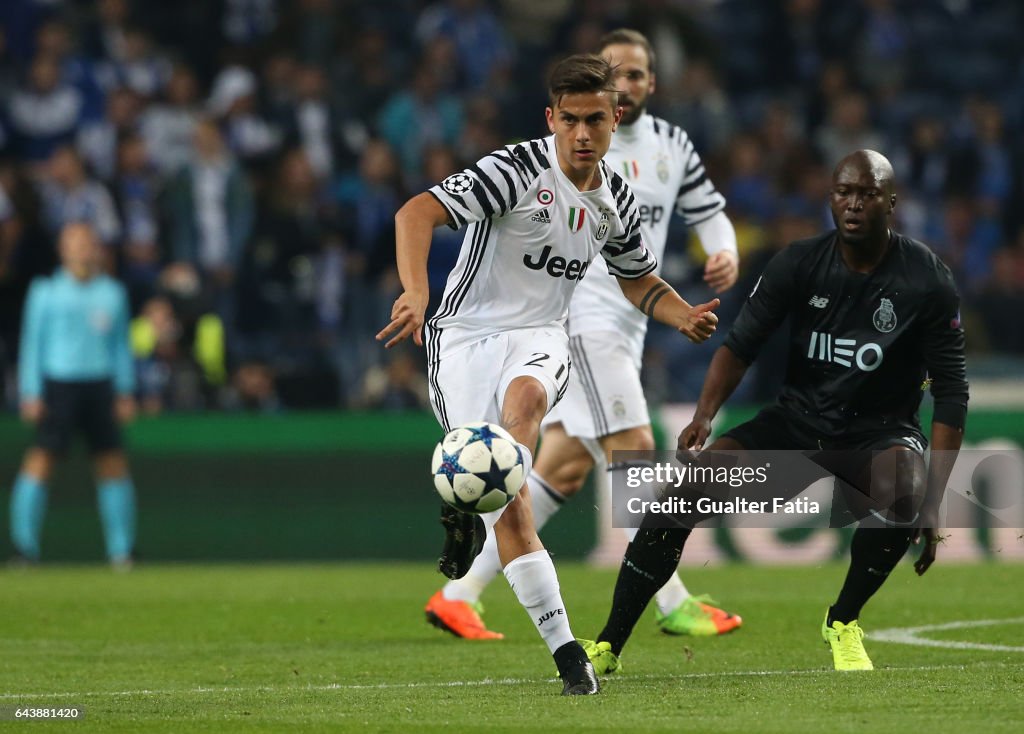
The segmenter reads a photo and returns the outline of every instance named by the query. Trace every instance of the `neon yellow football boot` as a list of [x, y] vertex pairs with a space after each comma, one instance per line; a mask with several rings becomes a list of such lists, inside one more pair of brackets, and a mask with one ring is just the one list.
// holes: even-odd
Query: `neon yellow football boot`
[[601, 676], [608, 675], [616, 671], [621, 670], [621, 664], [618, 657], [612, 652], [610, 643], [603, 641], [597, 642], [578, 638], [577, 640], [583, 648], [592, 664], [597, 675]]
[[742, 617], [716, 607], [713, 600], [708, 595], [688, 596], [681, 604], [666, 616], [656, 611], [657, 624], [663, 633], [671, 635], [712, 636], [725, 634], [742, 626]]
[[873, 665], [863, 646], [864, 631], [855, 620], [847, 624], [837, 621], [833, 621], [831, 626], [828, 626], [828, 609], [821, 630], [824, 641], [830, 646], [833, 656], [835, 670], [840, 671], [873, 670]]

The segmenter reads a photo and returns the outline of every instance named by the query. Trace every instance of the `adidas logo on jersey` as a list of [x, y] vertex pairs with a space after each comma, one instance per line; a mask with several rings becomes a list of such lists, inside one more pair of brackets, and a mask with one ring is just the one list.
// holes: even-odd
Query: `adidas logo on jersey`
[[808, 302], [808, 304], [816, 308], [821, 309], [825, 308], [828, 304], [830, 299], [825, 297], [820, 297], [811, 295], [812, 296]]
[[540, 223], [549, 224], [551, 223], [550, 215], [546, 207], [535, 214], [531, 217], [531, 221]]

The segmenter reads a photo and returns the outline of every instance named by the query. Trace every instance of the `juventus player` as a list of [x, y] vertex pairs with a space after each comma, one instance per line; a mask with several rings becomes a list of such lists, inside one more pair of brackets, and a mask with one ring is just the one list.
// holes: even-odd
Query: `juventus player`
[[[579, 491], [597, 461], [613, 472], [621, 469], [612, 462], [612, 451], [655, 449], [640, 373], [648, 317], [629, 304], [598, 262], [593, 273], [578, 286], [570, 305], [569, 332], [573, 366], [565, 396], [543, 421], [543, 442], [529, 481], [535, 525], [539, 531], [564, 502]], [[653, 49], [645, 35], [630, 29], [617, 29], [601, 38], [600, 53], [615, 69], [622, 118], [604, 161], [627, 181], [638, 201], [642, 239], [660, 261], [664, 252], [673, 209], [696, 231], [709, 257], [704, 279], [720, 293], [736, 282], [738, 261], [735, 232], [724, 211], [725, 201], [705, 173], [704, 165], [684, 130], [646, 113], [647, 100], [655, 88]], [[495, 542], [491, 537], [465, 577], [450, 581], [429, 599], [425, 610], [428, 622], [466, 639], [502, 639], [502, 634], [487, 629], [478, 611], [480, 594], [501, 569]], [[742, 618], [711, 606], [704, 597], [691, 596], [677, 574], [673, 574], [657, 595], [657, 617], [660, 630], [670, 634], [715, 635], [731, 631], [741, 625]], [[625, 530], [630, 541], [637, 530]]]
[[[679, 450], [701, 449], [710, 432], [711, 420], [733, 391], [765, 341], [788, 315], [792, 322], [787, 376], [777, 403], [711, 443], [709, 450], [794, 450], [834, 452], [866, 452], [853, 485], [879, 506], [896, 511], [882, 519], [885, 527], [858, 527], [853, 537], [849, 570], [835, 603], [827, 609], [821, 631], [837, 670], [872, 670], [858, 619], [862, 608], [882, 584], [913, 542], [926, 542], [914, 569], [922, 576], [935, 559], [939, 504], [962, 439], [968, 396], [958, 294], [950, 271], [927, 246], [890, 230], [889, 223], [896, 201], [890, 161], [875, 151], [861, 150], [844, 157], [833, 173], [830, 206], [837, 229], [790, 245], [769, 262], [722, 346], [716, 352], [706, 378], [694, 420], [679, 434]], [[649, 600], [675, 569], [690, 529], [650, 529], [642, 527], [626, 552], [615, 589], [610, 616], [597, 641], [584, 643], [599, 674], [615, 670], [622, 649]], [[926, 473], [922, 453], [926, 443], [917, 413], [925, 385], [930, 384], [935, 404], [931, 431], [933, 453]], [[899, 504], [912, 496], [920, 507]]]
[[[693, 308], [653, 272], [657, 261], [641, 240], [636, 202], [627, 185], [602, 161], [620, 117], [611, 66], [601, 57], [577, 54], [555, 65], [549, 83], [548, 126], [552, 136], [502, 148], [406, 203], [396, 216], [397, 263], [404, 290], [394, 304], [391, 322], [376, 337], [390, 347], [411, 336], [419, 345], [428, 295], [426, 264], [433, 227], [446, 223], [455, 228], [470, 225], [455, 267], [450, 275], [438, 310], [426, 325], [432, 405], [444, 430], [479, 419], [500, 423], [517, 439], [529, 471], [542, 418], [564, 392], [571, 364], [565, 325], [571, 293], [599, 252], [631, 303], [699, 343], [715, 331], [717, 299]], [[512, 503], [487, 517], [507, 580], [552, 653], [564, 685], [562, 694], [587, 695], [600, 690], [592, 666], [570, 630], [553, 565], [534, 528], [528, 489], [525, 485]], [[465, 575], [488, 534], [480, 518], [443, 506], [441, 519], [448, 535], [438, 568], [451, 579]]]

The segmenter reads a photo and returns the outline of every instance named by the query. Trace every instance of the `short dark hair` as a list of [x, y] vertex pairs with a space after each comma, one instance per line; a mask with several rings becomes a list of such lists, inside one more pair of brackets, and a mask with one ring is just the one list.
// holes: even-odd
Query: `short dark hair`
[[652, 45], [646, 36], [637, 30], [626, 28], [618, 28], [607, 33], [599, 39], [598, 51], [602, 51], [611, 45], [621, 44], [630, 45], [639, 45], [644, 49], [648, 59], [648, 71], [653, 72], [655, 65], [655, 54]]
[[612, 96], [612, 106], [615, 106], [617, 99], [617, 90], [614, 84], [614, 72], [612, 66], [602, 57], [592, 54], [578, 54], [566, 58], [556, 64], [549, 77], [549, 96], [552, 108], [557, 106], [563, 96], [567, 94], [609, 92]]

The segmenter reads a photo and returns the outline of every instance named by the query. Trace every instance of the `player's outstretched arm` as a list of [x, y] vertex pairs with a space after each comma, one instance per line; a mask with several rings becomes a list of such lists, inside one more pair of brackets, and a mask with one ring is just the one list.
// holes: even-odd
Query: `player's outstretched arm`
[[427, 264], [433, 229], [448, 222], [448, 213], [436, 198], [429, 193], [424, 192], [410, 199], [396, 214], [396, 259], [399, 277], [404, 291], [396, 300], [392, 309], [390, 323], [377, 334], [376, 339], [380, 341], [387, 339], [385, 347], [389, 348], [412, 336], [417, 346], [422, 346], [422, 328], [429, 299]]
[[637, 279], [617, 278], [622, 292], [633, 305], [647, 315], [660, 322], [675, 328], [695, 343], [700, 343], [709, 338], [716, 329], [718, 318], [712, 311], [721, 303], [717, 298], [707, 303], [691, 306], [665, 281], [652, 272]]
[[693, 420], [683, 430], [678, 438], [677, 447], [678, 451], [698, 450], [702, 449], [711, 431], [711, 423], [718, 411], [739, 384], [749, 365], [738, 357], [728, 346], [721, 346], [715, 353], [709, 366]]

